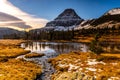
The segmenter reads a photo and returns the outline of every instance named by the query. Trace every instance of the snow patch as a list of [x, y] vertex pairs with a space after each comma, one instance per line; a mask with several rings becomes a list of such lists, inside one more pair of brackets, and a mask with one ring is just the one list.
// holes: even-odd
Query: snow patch
[[87, 70], [92, 71], [97, 71], [97, 69], [93, 68], [86, 68]]
[[78, 69], [79, 67], [80, 66], [76, 66], [72, 64], [69, 64], [69, 68], [68, 71], [70, 71], [74, 69]]
[[88, 59], [87, 64], [90, 65], [102, 64], [104, 65], [107, 64], [101, 61], [99, 62], [95, 60], [97, 59]]
[[70, 30], [70, 31], [74, 29], [75, 25], [67, 27], [61, 26], [56, 26], [54, 29], [54, 31], [66, 31]]
[[115, 15], [120, 14], [120, 8], [115, 8], [117, 9], [113, 9], [108, 12], [108, 14], [113, 15]]
[[116, 65], [119, 63], [110, 63], [115, 66]]

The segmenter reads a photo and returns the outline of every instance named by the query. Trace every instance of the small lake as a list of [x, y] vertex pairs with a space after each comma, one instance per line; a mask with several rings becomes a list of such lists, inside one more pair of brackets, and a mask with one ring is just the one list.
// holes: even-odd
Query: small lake
[[[37, 58], [24, 58], [29, 61], [33, 61], [41, 65], [43, 69], [43, 74], [36, 79], [37, 80], [50, 80], [50, 75], [55, 72], [55, 69], [46, 61], [50, 58], [52, 58], [59, 55], [63, 53], [67, 53], [72, 51], [76, 51], [87, 52], [89, 51], [89, 46], [88, 48], [87, 44], [83, 43], [65, 42], [67, 43], [50, 42], [31, 42], [27, 43], [22, 43], [21, 46], [23, 48], [26, 50], [31, 50], [29, 51], [34, 52], [39, 54], [40, 53], [44, 53], [45, 55], [45, 56]], [[21, 56], [24, 57], [24, 56], [25, 55]]]
[[[25, 43], [21, 44], [21, 47], [26, 49], [24, 50], [31, 50], [29, 51], [39, 53], [43, 53], [47, 55], [49, 56], [47, 57], [52, 57], [51, 55], [53, 54], [54, 55], [53, 56], [58, 55], [63, 53], [67, 53], [73, 51], [75, 51], [88, 52], [89, 48], [88, 48], [87, 44], [83, 43], [71, 43], [73, 42], [63, 43], [49, 42], [32, 42], [30, 43]], [[56, 53], [54, 54], [53, 53]]]

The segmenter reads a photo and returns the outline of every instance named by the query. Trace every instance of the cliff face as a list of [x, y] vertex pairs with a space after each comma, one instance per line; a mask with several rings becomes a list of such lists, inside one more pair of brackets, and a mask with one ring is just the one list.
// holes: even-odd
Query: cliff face
[[67, 9], [65, 10], [56, 18], [52, 21], [47, 23], [45, 27], [55, 27], [59, 26], [66, 27], [79, 25], [83, 20], [83, 19], [78, 16], [76, 12], [72, 9]]

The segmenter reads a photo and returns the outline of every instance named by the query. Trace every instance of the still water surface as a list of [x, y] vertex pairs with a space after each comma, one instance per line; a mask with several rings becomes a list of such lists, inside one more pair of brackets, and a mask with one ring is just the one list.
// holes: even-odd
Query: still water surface
[[47, 55], [53, 55], [51, 54], [56, 53], [52, 56], [57, 55], [58, 55], [62, 53], [67, 53], [71, 51], [75, 51], [88, 52], [88, 48], [87, 44], [81, 43], [73, 43], [69, 42], [67, 43], [63, 43], [49, 42], [34, 42], [30, 43], [25, 43], [21, 44], [21, 47], [27, 49], [25, 50], [30, 50], [31, 52], [42, 53], [46, 54]]
[[[55, 69], [46, 61], [50, 58], [52, 58], [59, 55], [59, 54], [71, 52], [69, 51], [75, 51], [88, 52], [89, 48], [87, 45], [88, 44], [80, 43], [76, 43], [70, 42], [64, 43], [48, 42], [31, 42], [29, 43], [22, 43], [21, 46], [23, 48], [25, 48], [25, 50], [31, 50], [29, 51], [34, 52], [39, 54], [40, 53], [44, 53], [45, 55], [45, 56], [37, 58], [25, 58], [26, 60], [33, 61], [41, 65], [43, 69], [43, 71], [42, 75], [37, 78], [37, 80], [50, 80], [50, 75], [55, 72]], [[22, 57], [24, 57], [23, 55]]]

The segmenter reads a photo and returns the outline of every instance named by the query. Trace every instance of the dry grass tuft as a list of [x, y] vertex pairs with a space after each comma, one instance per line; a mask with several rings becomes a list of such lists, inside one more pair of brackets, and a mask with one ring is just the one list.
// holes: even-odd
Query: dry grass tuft
[[34, 63], [28, 62], [20, 59], [16, 60], [18, 59], [12, 59], [8, 60], [9, 61], [2, 63], [4, 62], [0, 62], [0, 70], [1, 68], [0, 75], [0, 80], [34, 80], [35, 79], [37, 75], [41, 74], [41, 67], [37, 65]]
[[104, 53], [100, 55], [104, 56], [115, 57], [120, 58], [120, 54], [119, 53], [117, 54], [111, 54], [113, 53], [109, 54], [111, 53], [107, 54], [109, 53]]
[[45, 55], [46, 54], [40, 53], [42, 54], [38, 53], [28, 53], [30, 54], [26, 54], [25, 57], [26, 58], [32, 58], [41, 57]]
[[0, 49], [0, 58], [14, 58], [18, 56], [26, 54], [30, 52], [29, 50], [25, 50], [21, 48], [8, 47]]

